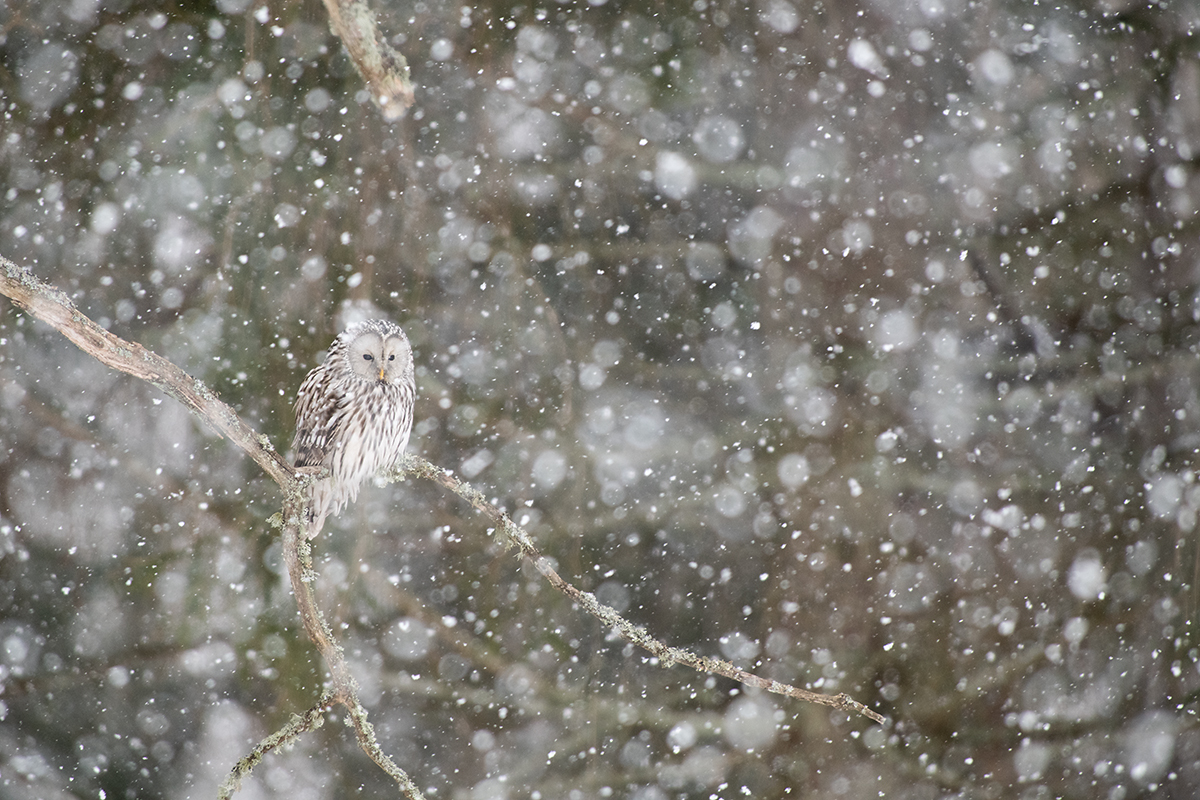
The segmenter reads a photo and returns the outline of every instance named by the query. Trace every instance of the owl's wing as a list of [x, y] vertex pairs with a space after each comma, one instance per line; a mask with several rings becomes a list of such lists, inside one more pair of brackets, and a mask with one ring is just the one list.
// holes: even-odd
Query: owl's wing
[[295, 466], [320, 466], [335, 439], [341, 414], [337, 413], [341, 404], [333, 392], [328, 372], [323, 365], [311, 371], [301, 385], [295, 406], [296, 430], [292, 446], [295, 453]]

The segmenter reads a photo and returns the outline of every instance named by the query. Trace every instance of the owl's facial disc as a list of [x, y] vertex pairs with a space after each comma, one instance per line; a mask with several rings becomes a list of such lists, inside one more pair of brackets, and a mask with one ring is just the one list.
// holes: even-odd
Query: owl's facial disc
[[366, 380], [387, 383], [397, 383], [402, 379], [407, 364], [412, 360], [408, 342], [398, 336], [390, 336], [383, 340], [377, 333], [369, 332], [357, 337], [350, 345], [348, 354], [351, 368], [355, 375]]

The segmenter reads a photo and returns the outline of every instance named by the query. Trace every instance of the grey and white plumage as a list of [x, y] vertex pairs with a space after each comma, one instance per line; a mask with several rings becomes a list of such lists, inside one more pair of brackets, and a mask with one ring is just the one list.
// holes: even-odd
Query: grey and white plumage
[[362, 482], [399, 461], [406, 448], [412, 428], [415, 397], [414, 367], [410, 343], [400, 327], [386, 320], [371, 320], [351, 325], [334, 340], [324, 362], [310, 372], [301, 385], [295, 406], [296, 431], [292, 446], [295, 453], [295, 466], [303, 468], [326, 467], [330, 474], [313, 482], [310, 492], [312, 511], [304, 531], [308, 539], [316, 536], [328, 514], [336, 514], [356, 498]]

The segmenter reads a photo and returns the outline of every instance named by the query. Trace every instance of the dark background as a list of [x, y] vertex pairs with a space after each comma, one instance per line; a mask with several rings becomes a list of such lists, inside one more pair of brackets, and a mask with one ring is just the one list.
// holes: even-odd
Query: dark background
[[[565, 576], [665, 640], [819, 692], [847, 692], [893, 719], [891, 728], [643, 660], [492, 542], [484, 521], [451, 494], [422, 481], [369, 490], [317, 540], [321, 603], [338, 627], [383, 745], [432, 798], [1080, 798], [1195, 797], [1200, 791], [1198, 564], [1200, 89], [1197, 3], [916, 0], [494, 4], [376, 2], [382, 25], [412, 64], [417, 103], [401, 123], [384, 123], [315, 1], [0, 3], [0, 253], [67, 291], [86, 314], [201, 377], [281, 450], [290, 443], [294, 392], [346, 319], [376, 313], [402, 323], [416, 347], [419, 394], [412, 450], [466, 477], [524, 524]], [[108, 370], [5, 302], [0, 304], [0, 797], [208, 798], [239, 756], [318, 697], [323, 669], [299, 625], [268, 519], [282, 499], [248, 459], [154, 389]], [[389, 797], [398, 793], [337, 721], [261, 764], [239, 797]]]

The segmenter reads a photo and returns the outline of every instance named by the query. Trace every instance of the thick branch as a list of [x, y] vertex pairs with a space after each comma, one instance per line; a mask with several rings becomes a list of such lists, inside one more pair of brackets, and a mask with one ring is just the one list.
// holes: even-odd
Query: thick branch
[[296, 484], [291, 468], [274, 449], [269, 440], [246, 425], [232, 408], [219, 399], [202, 383], [169, 361], [137, 344], [123, 340], [99, 326], [79, 311], [63, 292], [38, 280], [33, 273], [0, 256], [0, 291], [36, 318], [52, 326], [81, 349], [106, 365], [152, 384], [190, 409], [220, 435], [227, 436], [253, 459], [277, 483], [287, 491]]

